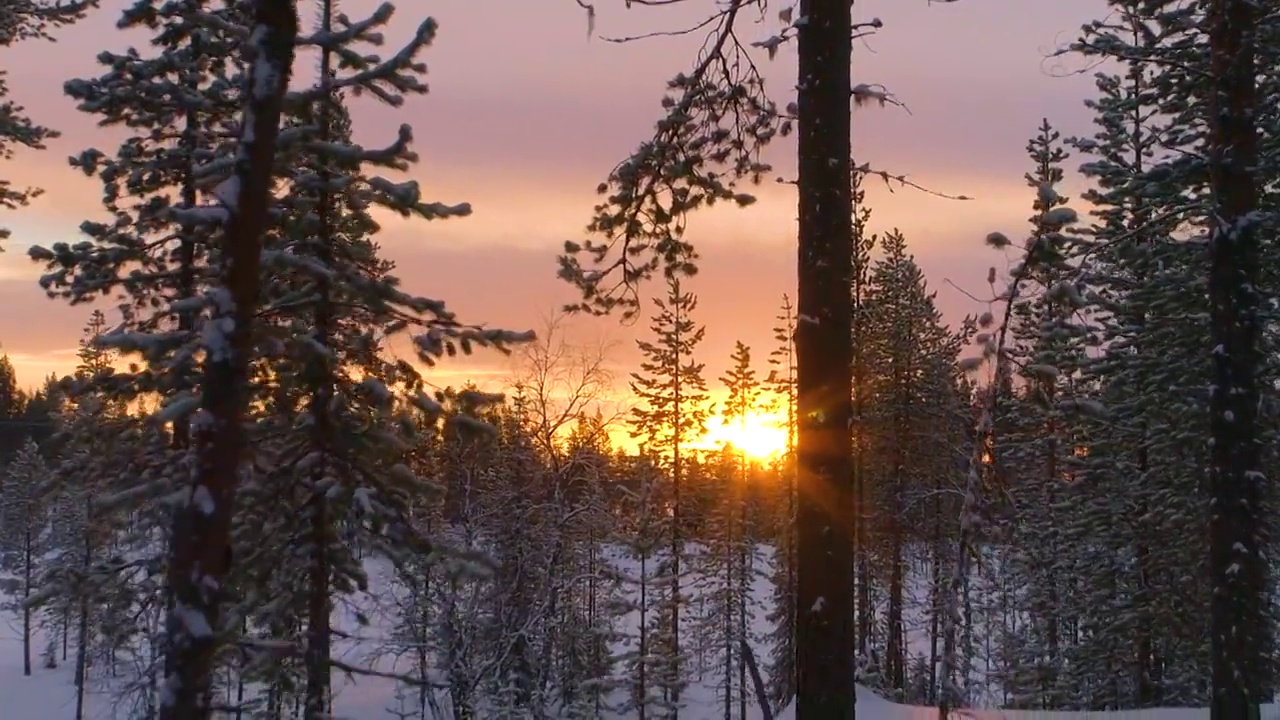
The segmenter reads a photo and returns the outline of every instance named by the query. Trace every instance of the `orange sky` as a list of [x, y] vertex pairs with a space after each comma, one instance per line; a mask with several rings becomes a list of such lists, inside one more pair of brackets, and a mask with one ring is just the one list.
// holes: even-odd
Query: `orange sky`
[[[627, 46], [586, 39], [584, 14], [572, 0], [437, 0], [402, 3], [388, 45], [411, 32], [427, 11], [441, 22], [440, 38], [426, 56], [432, 93], [395, 110], [359, 100], [353, 111], [359, 140], [373, 144], [390, 139], [401, 122], [414, 124], [422, 164], [412, 173], [436, 200], [473, 203], [473, 217], [437, 223], [389, 222], [380, 241], [413, 292], [447, 299], [464, 320], [524, 329], [573, 296], [555, 277], [554, 255], [565, 239], [580, 238], [594, 200], [594, 186], [651, 130], [665, 78], [685, 68], [693, 50], [689, 40], [663, 39]], [[1106, 9], [1104, 0], [973, 0], [933, 6], [922, 0], [857, 0], [856, 14], [881, 17], [886, 29], [857, 48], [856, 81], [887, 84], [912, 110], [862, 109], [854, 115], [856, 156], [944, 192], [975, 196], [973, 202], [951, 202], [908, 191], [872, 190], [876, 227], [903, 229], [951, 319], [974, 308], [946, 279], [981, 294], [987, 267], [1005, 263], [980, 242], [989, 230], [1022, 231], [1032, 198], [1023, 184], [1025, 140], [1046, 115], [1067, 134], [1089, 132], [1089, 113], [1080, 105], [1092, 83], [1077, 61], [1045, 58], [1073, 37], [1080, 24]], [[76, 239], [80, 221], [101, 218], [98, 185], [67, 167], [66, 156], [96, 144], [110, 153], [120, 136], [103, 132], [60, 93], [67, 78], [95, 74], [95, 52], [146, 41], [113, 29], [124, 0], [103, 0], [104, 10], [62, 35], [57, 45], [28, 43], [2, 50], [14, 98], [38, 120], [65, 133], [44, 153], [24, 153], [0, 166], [3, 176], [18, 185], [43, 185], [49, 192], [28, 209], [0, 214], [0, 223], [14, 231], [0, 262], [0, 349], [11, 357], [25, 386], [52, 371], [68, 371], [87, 311], [45, 298], [35, 283], [39, 270], [25, 259], [26, 245]], [[721, 209], [695, 218], [689, 232], [703, 256], [703, 272], [692, 283], [708, 333], [702, 356], [712, 385], [725, 368], [735, 339], [753, 345], [763, 373], [779, 298], [794, 285], [794, 194], [788, 185], [762, 187], [760, 204], [745, 210]], [[686, 10], [622, 10], [622, 0], [597, 0], [599, 32], [622, 35], [679, 23]], [[635, 330], [608, 319], [574, 324], [575, 332], [617, 341], [616, 365], [624, 371], [635, 362]], [[483, 357], [455, 364], [436, 375], [440, 384], [504, 368], [504, 360]], [[783, 100], [795, 67], [785, 51], [767, 67], [776, 94]], [[375, 4], [369, 0], [346, 0], [342, 9], [353, 19]], [[781, 144], [772, 155], [782, 174], [790, 173], [789, 147]], [[774, 25], [768, 17], [757, 32], [763, 38]]]

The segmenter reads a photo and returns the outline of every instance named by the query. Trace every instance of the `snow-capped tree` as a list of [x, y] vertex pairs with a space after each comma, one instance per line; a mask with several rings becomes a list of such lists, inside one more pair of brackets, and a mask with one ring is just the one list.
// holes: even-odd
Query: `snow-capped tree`
[[31, 658], [33, 625], [33, 609], [29, 601], [35, 589], [48, 543], [50, 521], [48, 504], [43, 495], [49, 471], [34, 440], [28, 439], [5, 470], [0, 497], [0, 538], [3, 542], [3, 549], [0, 554], [4, 570], [17, 576], [18, 580], [11, 595], [22, 616], [22, 638], [23, 674], [29, 676], [32, 672]]
[[707, 395], [702, 364], [694, 360], [694, 353], [705, 335], [705, 329], [691, 317], [697, 305], [696, 296], [682, 288], [678, 277], [668, 280], [666, 299], [654, 299], [656, 312], [649, 327], [655, 338], [636, 342], [644, 357], [638, 372], [632, 374], [631, 388], [641, 405], [632, 410], [632, 435], [639, 440], [644, 452], [653, 456], [670, 478], [668, 497], [672, 510], [666, 532], [668, 536], [667, 551], [660, 570], [663, 597], [660, 629], [653, 640], [652, 655], [662, 658], [663, 668], [659, 677], [653, 680], [661, 686], [674, 718], [678, 716], [685, 680], [682, 668], [685, 663], [681, 642], [681, 619], [684, 597], [682, 589], [688, 569], [687, 555], [688, 523], [684, 513], [687, 502], [684, 498], [685, 470], [690, 445], [705, 433], [707, 413]]
[[774, 339], [778, 344], [770, 354], [768, 361], [771, 367], [766, 384], [778, 399], [785, 417], [787, 436], [786, 452], [775, 460], [778, 470], [778, 513], [779, 521], [774, 533], [775, 540], [772, 567], [772, 606], [767, 619], [772, 627], [770, 634], [770, 653], [767, 671], [771, 702], [776, 710], [786, 706], [795, 696], [796, 567], [794, 523], [796, 496], [794, 465], [796, 414], [794, 345], [795, 314], [789, 298], [784, 295], [782, 307], [774, 328]]
[[[726, 445], [713, 468], [717, 501], [706, 529], [706, 546], [697, 565], [700, 595], [705, 599], [699, 630], [706, 638], [705, 643], [715, 648], [722, 671], [717, 682], [726, 717], [730, 717], [736, 705], [738, 718], [745, 718], [751, 693], [747, 685], [748, 671], [744, 649], [755, 642], [754, 619], [757, 609], [752, 593], [755, 578], [761, 573], [757, 556], [758, 529], [753, 521], [759, 514], [752, 511], [759, 494], [754, 487], [755, 479], [744, 449]], [[749, 347], [738, 341], [730, 359], [731, 365], [721, 380], [728, 394], [721, 408], [722, 422], [729, 426], [745, 427], [762, 408], [762, 387], [752, 366]]]
[[1079, 404], [1093, 402], [1080, 374], [1089, 363], [1086, 353], [1090, 332], [1076, 266], [1071, 261], [1081, 250], [1079, 238], [1052, 231], [1037, 219], [1067, 205], [1067, 198], [1038, 191], [1063, 182], [1062, 164], [1068, 157], [1055, 130], [1045, 121], [1027, 147], [1035, 167], [1026, 180], [1036, 194], [1027, 273], [1020, 297], [1014, 305], [1008, 355], [1020, 382], [1015, 396], [1007, 399], [996, 422], [1002, 429], [993, 445], [999, 464], [1007, 470], [1014, 512], [1008, 536], [1013, 547], [1000, 568], [1019, 591], [1017, 606], [1024, 617], [1019, 635], [1005, 653], [1012, 706], [1058, 710], [1069, 706], [1065, 677], [1071, 637], [1067, 629], [1076, 624], [1075, 609], [1081, 605], [1073, 578], [1085, 570], [1076, 566], [1076, 548], [1070, 546], [1071, 508], [1080, 506], [1079, 486], [1071, 483], [1082, 468], [1077, 450], [1084, 447]]

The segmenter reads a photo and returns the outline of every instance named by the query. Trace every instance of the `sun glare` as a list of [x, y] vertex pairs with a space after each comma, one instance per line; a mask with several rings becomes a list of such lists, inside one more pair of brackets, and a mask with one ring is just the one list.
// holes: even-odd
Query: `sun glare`
[[737, 420], [726, 423], [722, 418], [713, 418], [708, 424], [708, 432], [697, 446], [708, 449], [719, 448], [726, 443], [756, 460], [767, 460], [779, 456], [786, 450], [787, 440], [787, 433], [781, 418], [773, 414], [763, 413], [753, 413], [748, 415], [745, 421]]

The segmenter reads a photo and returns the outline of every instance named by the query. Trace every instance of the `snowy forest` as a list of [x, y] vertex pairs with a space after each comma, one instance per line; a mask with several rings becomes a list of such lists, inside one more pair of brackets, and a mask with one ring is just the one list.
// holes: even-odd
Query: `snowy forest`
[[[76, 365], [25, 388], [8, 356], [0, 364], [0, 717], [18, 720], [622, 720], [832, 720], [946, 717], [1041, 718], [1043, 711], [1115, 713], [1191, 707], [1215, 720], [1257, 720], [1275, 711], [1277, 595], [1268, 546], [1278, 512], [1264, 471], [1280, 458], [1276, 211], [1280, 202], [1280, 3], [1272, 0], [1114, 0], [1055, 51], [1090, 68], [1092, 132], [1068, 135], [1050, 117], [1025, 132], [1025, 225], [970, 239], [992, 264], [969, 317], [949, 323], [908, 237], [872, 207], [872, 186], [961, 204], [965, 197], [851, 157], [852, 114], [905, 111], [907, 99], [857, 76], [858, 41], [878, 33], [911, 33], [864, 14], [854, 0], [617, 0], [621, 21], [673, 3], [699, 7], [701, 22], [605, 38], [626, 45], [676, 33], [704, 39], [695, 57], [676, 58], [649, 135], [601, 181], [597, 206], [582, 208], [583, 237], [548, 249], [548, 268], [579, 298], [539, 327], [503, 329], [455, 314], [418, 276], [400, 276], [379, 242], [387, 217], [434, 227], [472, 215], [470, 204], [436, 202], [407, 174], [433, 142], [414, 137], [404, 99], [427, 94], [426, 65], [439, 27], [423, 2], [352, 18], [322, 0], [0, 0], [0, 40], [6, 49], [55, 42], [59, 30], [98, 14], [149, 42], [96, 55], [99, 71], [61, 86], [82, 112], [128, 139], [71, 156], [68, 169], [100, 184], [100, 209], [71, 240], [30, 243], [30, 283], [84, 315]], [[711, 373], [696, 283], [701, 258], [687, 223], [710, 205], [753, 206], [756, 186], [777, 181], [797, 188], [797, 284], [777, 297], [769, 346], [740, 343]], [[9, 99], [0, 70], [0, 157], [43, 149], [59, 128]], [[619, 368], [607, 348], [566, 331], [573, 320], [635, 324], [640, 364]], [[501, 384], [436, 382], [436, 367], [465, 367], [473, 354], [501, 357], [513, 368]], [[43, 193], [0, 161], [0, 226], [20, 217]], [[404, 123], [379, 146], [355, 142], [355, 98]], [[593, 40], [606, 0], [522, 0], [573, 5]], [[764, 82], [770, 61], [794, 53], [798, 82]], [[799, 173], [783, 179], [767, 158], [789, 153]], [[384, 31], [416, 26], [406, 46], [386, 46]]]

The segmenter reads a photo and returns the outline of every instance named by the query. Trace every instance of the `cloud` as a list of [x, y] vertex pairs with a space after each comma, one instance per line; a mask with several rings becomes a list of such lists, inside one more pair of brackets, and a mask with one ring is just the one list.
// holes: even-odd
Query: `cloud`
[[[427, 11], [440, 20], [441, 34], [426, 56], [432, 93], [395, 109], [360, 99], [353, 110], [358, 140], [370, 144], [388, 142], [401, 122], [413, 123], [422, 161], [412, 172], [430, 198], [473, 203], [475, 216], [436, 224], [388, 220], [381, 242], [410, 290], [448, 299], [464, 319], [516, 328], [538, 326], [541, 316], [575, 297], [573, 291], [555, 278], [555, 254], [565, 239], [580, 239], [597, 198], [593, 191], [612, 166], [650, 135], [666, 79], [687, 67], [697, 43], [687, 38], [620, 45], [586, 39], [585, 16], [573, 2], [437, 0], [428, 7], [402, 5], [387, 47], [408, 36]], [[1081, 103], [1092, 82], [1085, 75], [1051, 76], [1057, 69], [1044, 58], [1084, 21], [1107, 10], [1104, 0], [1048, 4], [1023, 0], [972, 0], [952, 6], [894, 0], [865, 0], [855, 10], [884, 19], [886, 29], [858, 47], [853, 70], [859, 82], [882, 82], [912, 109], [862, 108], [855, 113], [853, 149], [857, 159], [940, 191], [974, 196], [971, 202], [948, 201], [911, 191], [868, 185], [876, 229], [902, 228], [950, 320], [976, 307], [947, 281], [981, 294], [988, 265], [1004, 268], [1005, 260], [982, 247], [981, 238], [996, 228], [1016, 236], [1029, 212], [1031, 197], [1021, 178], [1028, 167], [1024, 141], [1047, 116], [1068, 134], [1088, 131], [1088, 114]], [[112, 0], [85, 22], [64, 32], [59, 44], [25, 43], [4, 50], [25, 70], [8, 77], [14, 96], [35, 117], [64, 131], [45, 153], [23, 152], [1, 167], [5, 178], [49, 190], [32, 208], [0, 215], [0, 223], [16, 231], [8, 253], [0, 257], [0, 336], [4, 350], [18, 356], [25, 383], [63, 361], [89, 311], [44, 298], [34, 281], [39, 272], [22, 255], [23, 244], [75, 240], [81, 220], [103, 218], [98, 183], [68, 168], [66, 157], [94, 144], [110, 151], [121, 135], [99, 127], [58, 91], [65, 78], [98, 74], [94, 54], [105, 45], [118, 50], [147, 39], [111, 29], [126, 0]], [[704, 355], [712, 378], [723, 370], [735, 339], [750, 343], [762, 361], [772, 342], [770, 328], [780, 296], [794, 287], [794, 188], [770, 183], [758, 189], [762, 202], [748, 210], [720, 209], [693, 217], [688, 232], [703, 253], [702, 272], [689, 286], [701, 296], [700, 316], [709, 326]], [[622, 9], [600, 4], [599, 31], [618, 35], [677, 25], [694, 10]], [[585, 334], [602, 333], [618, 340], [618, 366], [627, 367], [636, 360], [633, 340], [646, 330], [607, 319], [583, 324]], [[794, 82], [795, 65], [786, 55], [762, 66], [780, 98]], [[506, 359], [479, 357], [459, 366], [456, 377], [506, 368]], [[793, 177], [792, 149], [783, 143], [769, 153], [781, 176]], [[350, 0], [344, 10], [354, 18], [375, 5], [375, 0]], [[744, 32], [766, 34], [772, 17]]]

